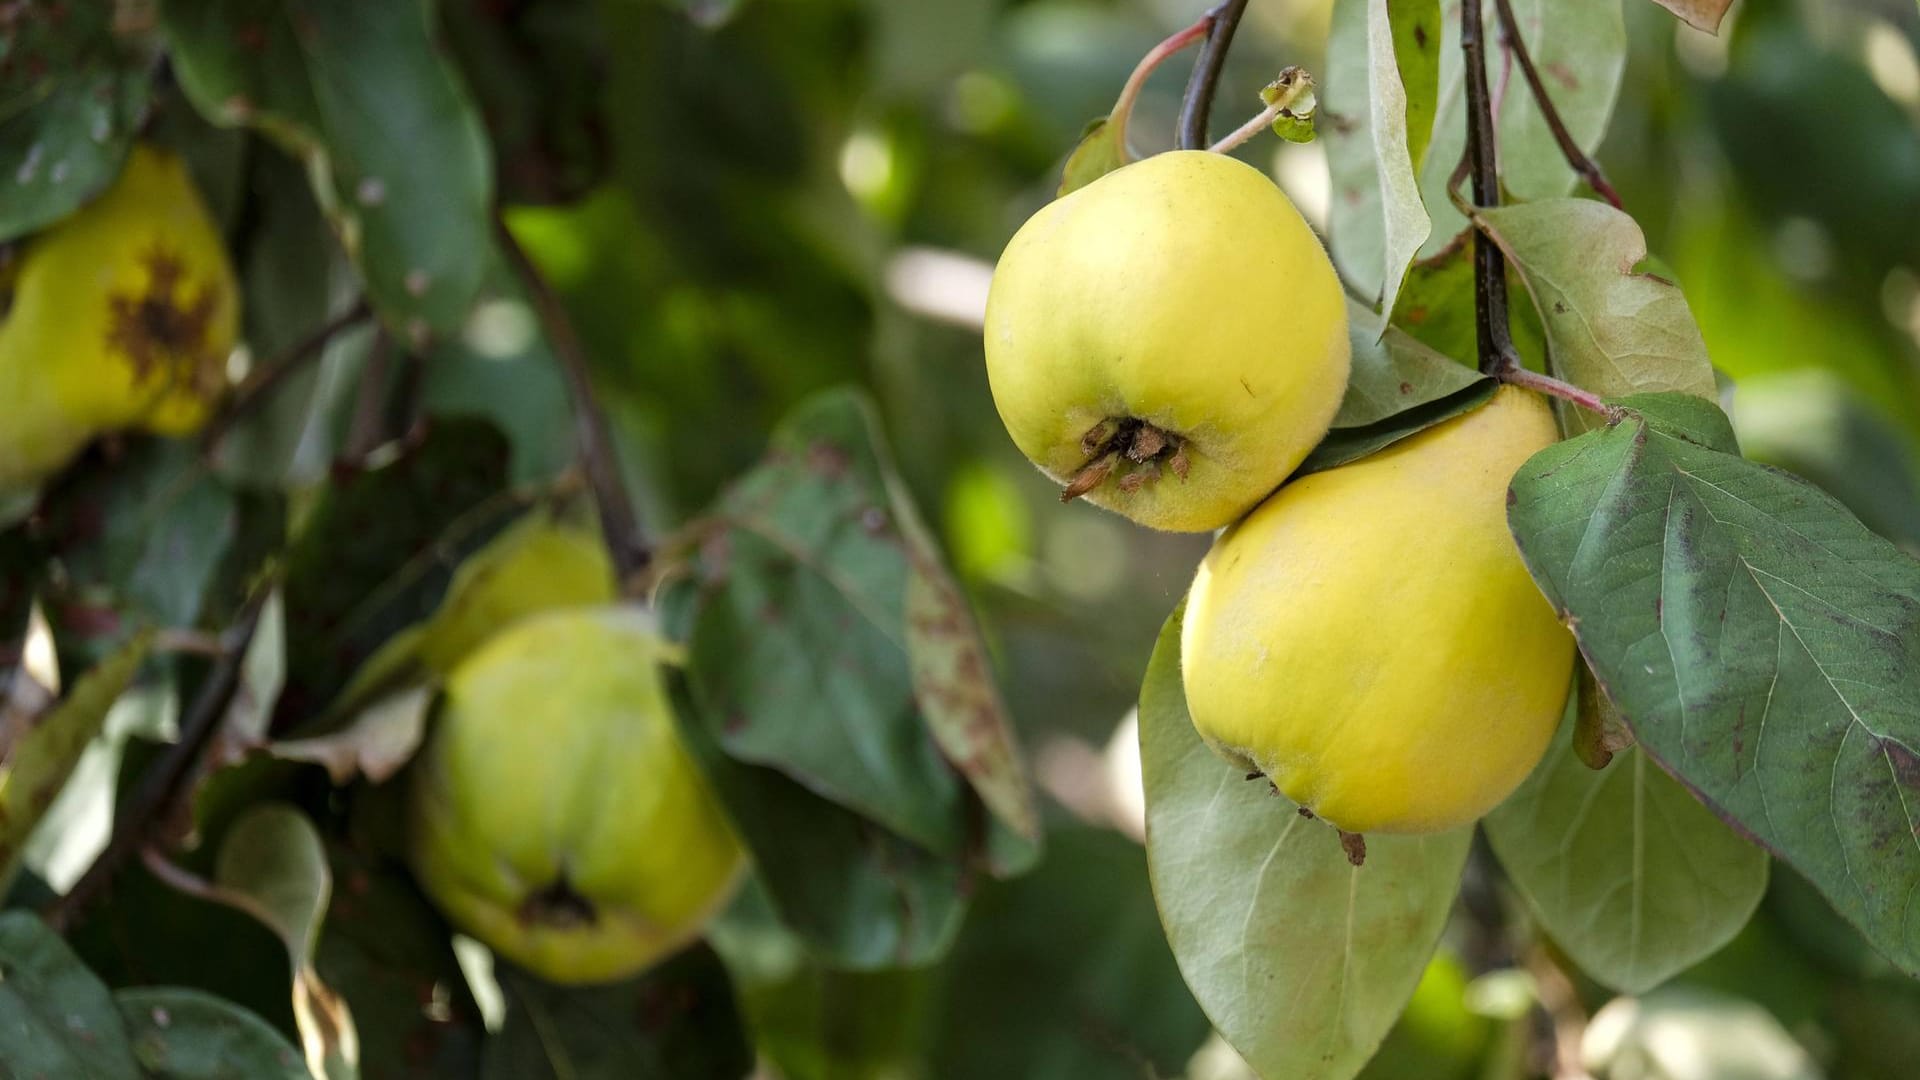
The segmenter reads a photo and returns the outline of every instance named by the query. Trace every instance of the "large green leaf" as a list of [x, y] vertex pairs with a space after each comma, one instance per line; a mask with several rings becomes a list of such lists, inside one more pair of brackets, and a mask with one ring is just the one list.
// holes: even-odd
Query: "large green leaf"
[[1436, 80], [1426, 61], [1434, 57], [1430, 49], [1417, 42], [1406, 51], [1415, 64], [1417, 102], [1411, 98], [1395, 49], [1407, 43], [1433, 3], [1394, 6], [1407, 8], [1401, 20], [1392, 18], [1387, 0], [1338, 0], [1329, 45], [1325, 129], [1334, 188], [1331, 234], [1333, 251], [1348, 282], [1369, 301], [1379, 300], [1381, 309], [1390, 311], [1409, 262], [1429, 237], [1431, 222], [1417, 182], [1413, 144], [1426, 144], [1426, 133], [1414, 138], [1408, 127], [1411, 119], [1432, 121]]
[[1264, 1076], [1303, 1080], [1343, 1080], [1359, 1073], [1415, 990], [1446, 921], [1471, 839], [1471, 828], [1434, 836], [1369, 836], [1364, 866], [1351, 865], [1333, 829], [1299, 815], [1296, 808], [1214, 754], [1197, 736], [1186, 708], [1179, 661], [1180, 609], [1166, 623], [1142, 688], [1139, 713], [1148, 831], [1148, 861], [1163, 925], [1182, 974], [1219, 1032]]
[[175, 71], [199, 111], [216, 124], [258, 127], [307, 162], [319, 202], [363, 272], [371, 296], [388, 324], [415, 342], [456, 331], [474, 300], [491, 253], [492, 171], [486, 136], [467, 90], [431, 36], [430, 4], [418, 0], [222, 0], [162, 6]]
[[146, 57], [137, 49], [123, 48], [112, 33], [113, 4], [74, 4], [49, 0], [27, 0], [6, 10], [4, 32], [0, 34], [0, 241], [10, 240], [57, 221], [103, 191], [116, 178], [147, 107], [151, 86]]
[[0, 1010], [0, 1073], [9, 1077], [85, 1077], [103, 1080], [132, 1080], [142, 1075], [127, 1042], [127, 1034], [108, 988], [86, 967], [61, 938], [32, 913], [14, 910], [0, 915]]
[[1484, 820], [1484, 828], [1496, 854], [1543, 927], [1586, 973], [1624, 993], [1643, 993], [1722, 947], [1745, 925], [1765, 892], [1768, 860], [1765, 853], [1732, 830], [1637, 749], [1620, 752], [1604, 770], [1589, 769], [1574, 752], [1571, 723], [1564, 724], [1544, 759], [1515, 793]]
[[[1511, 0], [1518, 26], [1556, 107], [1578, 146], [1591, 155], [1606, 132], [1625, 71], [1627, 40], [1621, 0]], [[1569, 194], [1577, 181], [1516, 68], [1503, 78], [1504, 60], [1498, 45], [1500, 25], [1490, 0], [1483, 0], [1490, 84], [1507, 88], [1497, 98], [1496, 128], [1501, 185], [1517, 201], [1541, 200]], [[1438, 105], [1433, 138], [1420, 172], [1420, 186], [1433, 220], [1433, 233], [1421, 256], [1432, 256], [1467, 224], [1446, 194], [1447, 184], [1465, 149], [1466, 109], [1457, 5], [1448, 5], [1442, 46]]]
[[1352, 368], [1342, 404], [1331, 425], [1336, 428], [1361, 427], [1385, 420], [1409, 408], [1439, 399], [1480, 381], [1483, 377], [1473, 368], [1435, 350], [1401, 330], [1385, 326], [1386, 318], [1350, 298], [1347, 305]]
[[[1645, 237], [1631, 217], [1600, 202], [1577, 199], [1549, 199], [1482, 211], [1479, 217], [1524, 280], [1546, 331], [1552, 368], [1556, 375], [1605, 397], [1673, 391], [1714, 399], [1717, 387], [1705, 344], [1679, 287], [1670, 280], [1636, 269], [1647, 256]], [[1588, 413], [1567, 413], [1570, 431], [1586, 430], [1600, 421]]]
[[[747, 764], [727, 754], [711, 731], [716, 727], [677, 669], [668, 679], [683, 737], [754, 857], [754, 871], [782, 922], [824, 961], [838, 967], [862, 970], [926, 965], [945, 954], [964, 912], [967, 881], [958, 862], [941, 858], [811, 790], [777, 769]], [[665, 597], [668, 608], [682, 605], [689, 589], [679, 589]]]
[[[688, 678], [720, 745], [739, 760], [777, 769], [930, 851], [956, 857], [980, 844], [997, 873], [1017, 868], [1038, 838], [1038, 817], [1007, 716], [971, 615], [894, 473], [870, 406], [857, 393], [829, 392], [804, 402], [774, 434], [765, 462], [735, 483], [721, 499], [700, 539]], [[971, 832], [966, 800], [984, 802], [998, 840]]]
[[135, 1056], [152, 1080], [226, 1080], [243, 1076], [253, 1080], [308, 1080], [311, 1076], [300, 1054], [279, 1031], [254, 1014], [230, 1002], [198, 990], [175, 988], [120, 989], [114, 996], [128, 1028]]
[[1888, 957], [1908, 972], [1920, 972], [1920, 834], [1909, 806], [1920, 797], [1920, 564], [1860, 524], [1834, 500], [1795, 477], [1737, 458], [1731, 429], [1717, 408], [1694, 397], [1667, 394], [1625, 398], [1626, 419], [1542, 451], [1515, 475], [1509, 519], [1533, 575], [1573, 629], [1589, 664], [1647, 752], [1718, 811], [1801, 870]]
[[752, 1070], [753, 1055], [741, 1027], [726, 972], [710, 949], [696, 945], [639, 977], [619, 983], [568, 988], [545, 983], [505, 964], [495, 967], [508, 1006], [503, 1026], [487, 1043], [481, 1077], [494, 1080], [740, 1080]]

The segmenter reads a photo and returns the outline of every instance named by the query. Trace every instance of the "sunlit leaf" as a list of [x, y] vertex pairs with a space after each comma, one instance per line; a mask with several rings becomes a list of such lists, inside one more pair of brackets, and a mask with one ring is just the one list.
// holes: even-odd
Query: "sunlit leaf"
[[1428, 237], [1431, 223], [1415, 176], [1408, 125], [1409, 97], [1396, 60], [1394, 32], [1386, 0], [1341, 0], [1335, 6], [1328, 62], [1325, 125], [1334, 192], [1330, 230], [1333, 252], [1347, 282], [1367, 299], [1379, 298], [1381, 309], [1390, 311], [1409, 263]]
[[1710, 33], [1717, 33], [1727, 11], [1731, 8], [1733, 0], [1653, 0], [1695, 28]]
[[[1703, 339], [1677, 284], [1637, 268], [1647, 255], [1644, 234], [1629, 216], [1600, 202], [1576, 199], [1549, 199], [1483, 211], [1480, 216], [1524, 281], [1546, 330], [1553, 373], [1606, 397], [1673, 391], [1713, 399], [1717, 389]], [[1567, 414], [1570, 433], [1586, 429], [1599, 422], [1595, 416]]]
[[1193, 730], [1180, 680], [1178, 609], [1166, 624], [1142, 686], [1139, 717], [1148, 827], [1148, 860], [1163, 925], [1181, 972], [1216, 1028], [1261, 1075], [1296, 1080], [1343, 1080], [1356, 1075], [1383, 1039], [1418, 984], [1448, 915], [1471, 839], [1471, 828], [1433, 836], [1371, 836], [1362, 867], [1351, 865], [1333, 828], [1301, 816], [1293, 806], [1212, 753]]

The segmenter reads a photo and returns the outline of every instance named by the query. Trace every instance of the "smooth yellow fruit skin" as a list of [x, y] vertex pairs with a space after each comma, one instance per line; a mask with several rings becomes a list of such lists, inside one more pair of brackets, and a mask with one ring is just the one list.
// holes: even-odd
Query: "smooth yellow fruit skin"
[[990, 288], [984, 331], [987, 371], [1000, 416], [1019, 450], [1061, 484], [1085, 463], [1082, 436], [1108, 417], [1135, 417], [1187, 440], [1188, 474], [1184, 480], [1162, 468], [1159, 479], [1128, 493], [1117, 470], [1086, 498], [1154, 529], [1203, 532], [1230, 524], [1274, 490], [1324, 436], [1346, 389], [1350, 351], [1342, 290], [1318, 238], [1279, 188], [1262, 172], [1219, 153], [1180, 151], [1156, 155], [1113, 172], [1041, 209], [1017, 232], [1000, 259]]
[[[720, 808], [678, 736], [658, 668], [672, 653], [644, 611], [597, 606], [554, 611], [521, 620], [485, 642], [459, 665], [446, 686], [433, 731], [410, 780], [410, 861], [422, 885], [455, 925], [535, 974], [558, 983], [603, 982], [635, 974], [693, 939], [730, 895], [743, 863], [742, 852]], [[590, 915], [532, 902], [558, 886], [591, 906]]]
[[1201, 736], [1228, 760], [1264, 773], [1287, 797], [1346, 832], [1420, 833], [1443, 831], [1474, 821], [1510, 794], [1542, 756], [1561, 717], [1573, 661], [1573, 640], [1530, 578], [1507, 526], [1505, 497], [1512, 475], [1527, 458], [1559, 438], [1548, 406], [1529, 392], [1505, 386], [1487, 404], [1352, 464], [1303, 477], [1285, 487], [1216, 541], [1194, 579], [1182, 628], [1183, 679], [1191, 715]]
[[121, 175], [101, 197], [29, 241], [24, 249], [0, 340], [0, 492], [31, 486], [68, 462], [89, 440], [106, 431], [132, 428], [175, 437], [203, 425], [225, 384], [225, 367], [238, 327], [237, 285], [220, 234], [178, 155], [141, 143], [132, 149]]

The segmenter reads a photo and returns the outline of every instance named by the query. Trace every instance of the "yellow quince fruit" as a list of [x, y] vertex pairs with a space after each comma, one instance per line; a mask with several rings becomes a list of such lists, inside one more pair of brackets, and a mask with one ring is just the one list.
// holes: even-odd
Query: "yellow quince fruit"
[[1152, 528], [1176, 531], [1208, 531], [1234, 522], [1276, 489], [1326, 433], [1346, 388], [1350, 351], [1343, 292], [1320, 241], [1280, 189], [1260, 171], [1220, 153], [1183, 151], [1157, 155], [1118, 169], [1046, 206], [1022, 226], [1001, 256], [990, 289], [984, 328], [985, 354], [993, 398], [1018, 449], [1067, 490]]
[[20, 257], [0, 334], [0, 493], [29, 488], [66, 464], [89, 440], [107, 431], [135, 429], [171, 436], [189, 434], [203, 424], [226, 386], [225, 367], [238, 327], [237, 283], [219, 232], [178, 155], [152, 145], [136, 144], [116, 182], [96, 200], [28, 241]]
[[1505, 493], [1519, 465], [1559, 437], [1548, 405], [1528, 391], [1503, 386], [1485, 406], [1401, 441], [1371, 457], [1291, 482], [1218, 539], [1196, 573], [1182, 627], [1183, 682], [1193, 723], [1206, 742], [1236, 765], [1265, 775], [1287, 797], [1345, 832], [1419, 833], [1444, 831], [1473, 821], [1504, 799], [1540, 760], [1560, 720], [1571, 674], [1573, 639], [1532, 581], [1507, 526]]
[[659, 666], [676, 658], [647, 613], [638, 609], [604, 606], [551, 611], [521, 619], [489, 638], [456, 666], [440, 700], [430, 739], [416, 760], [410, 783], [410, 862], [423, 887], [453, 923], [519, 965], [558, 984], [603, 982], [634, 975], [693, 939], [730, 895], [743, 863], [742, 852], [720, 807], [678, 735]]

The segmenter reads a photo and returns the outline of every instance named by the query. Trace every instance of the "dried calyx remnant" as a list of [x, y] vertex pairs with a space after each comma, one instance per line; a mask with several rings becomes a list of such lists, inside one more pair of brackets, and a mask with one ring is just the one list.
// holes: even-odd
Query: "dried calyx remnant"
[[593, 925], [597, 920], [597, 912], [592, 902], [571, 887], [564, 875], [551, 884], [527, 897], [519, 911], [521, 921], [528, 924], [567, 928]]
[[1061, 502], [1069, 502], [1092, 491], [1117, 470], [1121, 473], [1116, 485], [1124, 492], [1131, 493], [1159, 480], [1164, 469], [1184, 480], [1188, 474], [1189, 464], [1183, 439], [1135, 417], [1115, 418], [1109, 417], [1091, 428], [1081, 437], [1081, 447], [1087, 461], [1071, 478], [1061, 495]]

